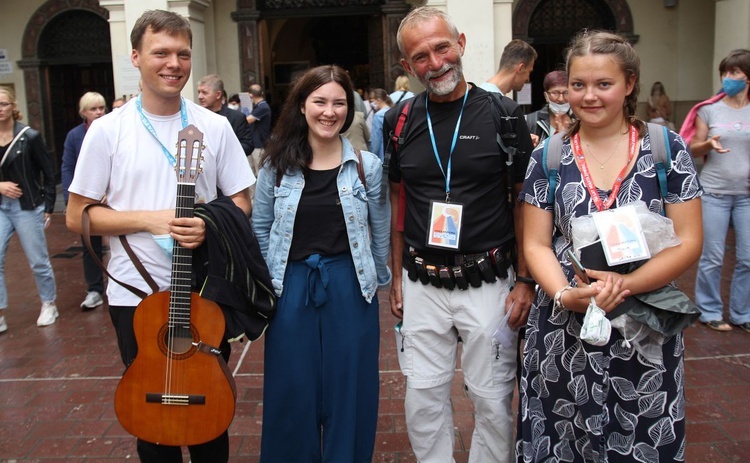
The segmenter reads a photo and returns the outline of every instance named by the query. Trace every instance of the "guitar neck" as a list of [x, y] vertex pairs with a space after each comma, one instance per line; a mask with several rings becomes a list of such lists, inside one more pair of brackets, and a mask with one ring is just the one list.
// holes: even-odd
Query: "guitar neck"
[[[170, 321], [173, 326], [190, 324], [190, 307], [192, 287], [192, 250], [183, 247], [175, 240], [173, 247], [172, 272], [171, 274]], [[175, 218], [192, 218], [195, 199], [195, 184], [185, 183], [178, 183]]]

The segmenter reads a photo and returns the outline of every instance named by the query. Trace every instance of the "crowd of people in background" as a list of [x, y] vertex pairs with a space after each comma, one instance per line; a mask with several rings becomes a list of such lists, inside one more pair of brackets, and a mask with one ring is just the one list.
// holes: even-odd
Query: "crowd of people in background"
[[[496, 73], [478, 86], [467, 81], [463, 71], [466, 37], [445, 12], [419, 6], [401, 22], [396, 38], [406, 74], [398, 77], [392, 94], [380, 87], [357, 92], [345, 69], [331, 64], [308, 69], [296, 79], [274, 122], [263, 86], [251, 84], [244, 107], [239, 94], [228, 95], [220, 76], [213, 74], [198, 79], [196, 104], [180, 96], [190, 75], [192, 35], [189, 23], [178, 15], [157, 10], [144, 13], [132, 31], [133, 63], [141, 75], [141, 93], [112, 101], [109, 115], [103, 95], [87, 91], [77, 105], [82, 122], [66, 134], [61, 170], [67, 227], [91, 243], [83, 251], [83, 272], [87, 288], [80, 309], [89, 311], [107, 302], [125, 367], [135, 360], [138, 295], [111, 280], [105, 285], [102, 264], [107, 236], [125, 235], [160, 291], [169, 290], [172, 245], [195, 249], [207, 243], [207, 224], [202, 217], [175, 217], [174, 159], [168, 148], [177, 133], [192, 123], [205, 133], [204, 170], [195, 187], [200, 203], [224, 198], [249, 219], [276, 297], [276, 313], [265, 332], [262, 461], [372, 461], [378, 413], [379, 290], [390, 284], [389, 304], [398, 321], [399, 363], [406, 382], [406, 427], [415, 457], [422, 462], [450, 461], [455, 442], [450, 396], [459, 343], [464, 384], [476, 411], [470, 461], [522, 462], [627, 459], [679, 460], [685, 452], [684, 330], [697, 316], [708, 328], [723, 332], [736, 327], [750, 333], [750, 51], [734, 50], [719, 64], [722, 91], [693, 108], [676, 134], [673, 104], [661, 82], [655, 82], [647, 98], [645, 123], [637, 118], [641, 67], [635, 49], [621, 35], [586, 30], [574, 37], [560, 67], [543, 78], [544, 107], [527, 114], [509, 97], [528, 83], [538, 57], [532, 45], [515, 39], [505, 47]], [[22, 124], [13, 92], [0, 86], [0, 333], [7, 331], [6, 311], [10, 304], [4, 276], [8, 243], [15, 231], [35, 277], [41, 303], [38, 327], [56, 323], [56, 285], [44, 234], [55, 205], [55, 173], [40, 133]], [[114, 278], [139, 288], [144, 283], [122, 244], [112, 241], [107, 268]], [[732, 276], [727, 323], [719, 284], [730, 223], [736, 236], [736, 265]], [[228, 461], [227, 431], [206, 444], [189, 446], [193, 462]], [[137, 439], [141, 461], [180, 461], [181, 449]], [[697, 261], [695, 305], [671, 283]], [[649, 233], [658, 221], [675, 243], [650, 253]], [[512, 400], [515, 386], [519, 388], [518, 426], [514, 426]], [[426, 90], [412, 93], [408, 75]], [[122, 133], [132, 134], [133, 144], [118, 143]], [[224, 360], [232, 349], [222, 342]], [[160, 77], [169, 68], [174, 80]], [[700, 170], [692, 158], [704, 158]]]

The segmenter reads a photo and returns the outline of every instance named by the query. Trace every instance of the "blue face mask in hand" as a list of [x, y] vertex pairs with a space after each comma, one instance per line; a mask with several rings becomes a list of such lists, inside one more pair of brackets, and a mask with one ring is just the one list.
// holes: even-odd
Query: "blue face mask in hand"
[[744, 90], [747, 86], [747, 81], [744, 79], [732, 79], [725, 77], [722, 82], [722, 87], [727, 96], [732, 97], [738, 94]]
[[168, 234], [163, 235], [152, 235], [155, 241], [164, 252], [167, 257], [171, 260], [173, 255], [174, 239]]

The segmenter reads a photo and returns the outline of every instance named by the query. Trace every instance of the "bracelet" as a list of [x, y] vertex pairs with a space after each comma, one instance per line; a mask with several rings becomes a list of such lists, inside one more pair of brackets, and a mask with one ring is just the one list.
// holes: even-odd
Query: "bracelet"
[[553, 304], [553, 308], [568, 310], [567, 307], [563, 304], [562, 299], [563, 294], [568, 291], [574, 289], [569, 284], [561, 289], [554, 295]]
[[528, 284], [535, 286], [538, 283], [532, 278], [528, 277], [516, 276], [515, 280], [517, 284], [518, 282]]

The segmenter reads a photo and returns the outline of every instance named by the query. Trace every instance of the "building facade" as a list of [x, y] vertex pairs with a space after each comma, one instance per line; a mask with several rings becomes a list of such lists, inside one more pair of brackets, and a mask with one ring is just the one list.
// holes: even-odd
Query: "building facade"
[[357, 87], [382, 87], [391, 91], [395, 78], [402, 73], [395, 37], [399, 22], [413, 6], [428, 5], [446, 10], [468, 38], [464, 66], [468, 80], [480, 83], [495, 73], [504, 45], [514, 37], [530, 41], [540, 54], [532, 78], [532, 110], [541, 105], [541, 82], [544, 74], [561, 66], [563, 52], [571, 37], [582, 28], [615, 30], [632, 40], [642, 60], [640, 101], [645, 102], [652, 83], [661, 80], [673, 102], [678, 124], [694, 102], [707, 98], [719, 89], [718, 62], [733, 48], [750, 48], [750, 0], [299, 0], [5, 0], [0, 30], [0, 84], [14, 88], [26, 122], [41, 131], [59, 163], [65, 134], [78, 123], [77, 100], [86, 91], [99, 91], [109, 100], [137, 92], [138, 74], [130, 63], [130, 29], [143, 10], [159, 8], [177, 12], [190, 20], [194, 33], [192, 77], [184, 93], [187, 98], [195, 98], [195, 82], [205, 74], [221, 74], [229, 93], [245, 91], [251, 82], [264, 84], [271, 105], [280, 106], [296, 73], [314, 65], [334, 63], [347, 67]]

